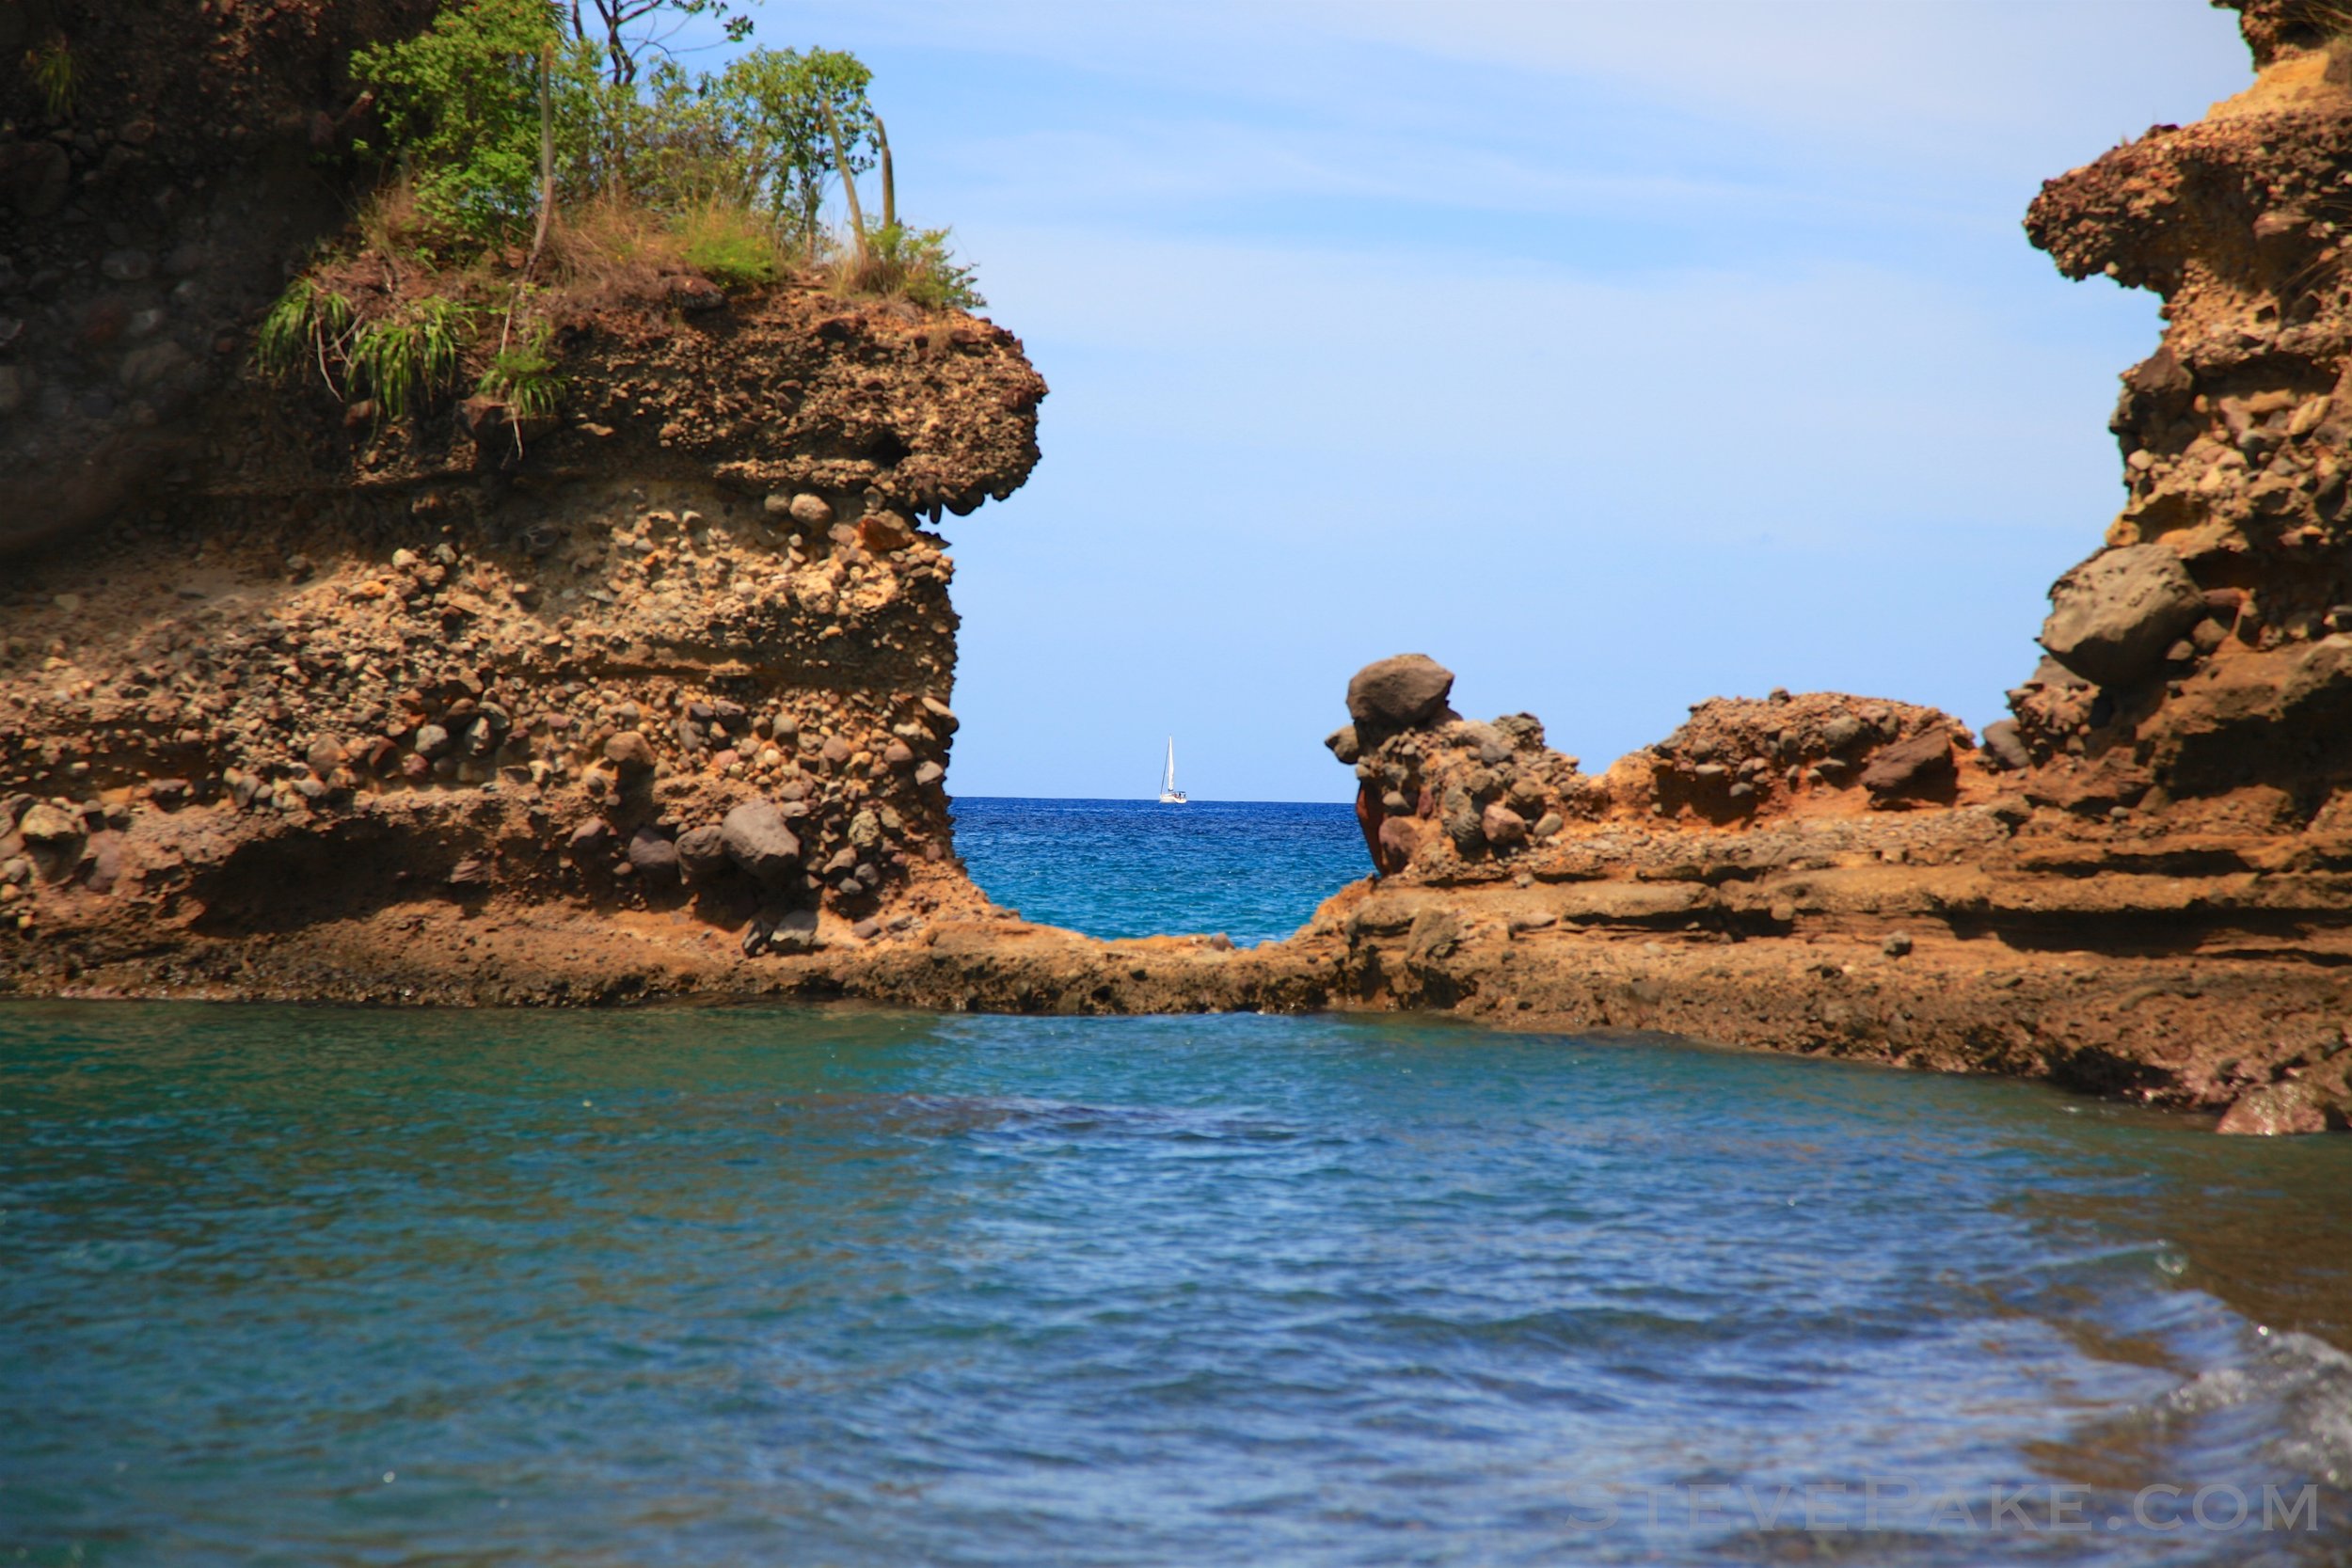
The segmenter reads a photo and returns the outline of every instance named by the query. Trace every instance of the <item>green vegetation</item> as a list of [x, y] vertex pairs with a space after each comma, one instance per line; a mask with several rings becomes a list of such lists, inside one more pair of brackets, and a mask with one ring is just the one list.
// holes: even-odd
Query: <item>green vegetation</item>
[[553, 414], [560, 401], [562, 382], [550, 346], [550, 335], [543, 323], [526, 342], [497, 351], [476, 384], [477, 395], [494, 398], [507, 405], [518, 420], [543, 419]]
[[[954, 258], [947, 230], [899, 224], [889, 146], [869, 99], [871, 73], [853, 55], [831, 50], [748, 49], [716, 71], [689, 71], [661, 51], [664, 29], [695, 18], [717, 19], [738, 41], [750, 30], [727, 0], [446, 0], [430, 26], [412, 39], [358, 51], [352, 71], [375, 95], [380, 128], [359, 149], [386, 167], [386, 180], [356, 217], [357, 254], [327, 258], [288, 290], [263, 322], [256, 357], [263, 372], [285, 376], [309, 364], [338, 395], [373, 397], [379, 420], [406, 420], [464, 383], [529, 418], [551, 413], [562, 391], [550, 330], [555, 321], [605, 309], [665, 309], [664, 276], [688, 267], [729, 290], [758, 288], [790, 276], [821, 280], [842, 293], [898, 296], [929, 308], [979, 308], [972, 266]], [[857, 182], [880, 170], [882, 222], [868, 226]], [[824, 205], [837, 191], [848, 224], [828, 231]]]
[[22, 63], [37, 90], [41, 94], [47, 114], [53, 120], [71, 118], [78, 86], [75, 64], [71, 48], [63, 33], [52, 30], [40, 43], [25, 52]]
[[[538, 76], [559, 43], [555, 9], [545, 0], [468, 0], [445, 8], [427, 30], [403, 42], [364, 48], [352, 57], [353, 73], [376, 92], [387, 136], [382, 150], [408, 170], [419, 208], [430, 221], [485, 242], [496, 241], [532, 211], [541, 172]], [[564, 64], [576, 71], [582, 53], [578, 45], [566, 51]], [[362, 141], [361, 151], [379, 150]]]
[[[826, 195], [838, 188], [853, 215], [849, 249], [871, 243], [857, 214], [855, 181], [881, 166], [888, 182], [888, 146], [869, 99], [870, 71], [845, 51], [750, 49], [715, 72], [690, 72], [666, 57], [641, 71], [637, 55], [616, 54], [611, 26], [602, 41], [564, 27], [564, 10], [548, 0], [454, 0], [421, 36], [357, 54], [353, 71], [377, 93], [386, 134], [369, 150], [405, 168], [420, 218], [442, 251], [518, 244], [548, 202], [560, 221], [588, 206], [619, 204], [662, 219], [739, 281], [760, 281], [791, 265], [820, 264], [836, 245], [820, 226]], [[947, 298], [969, 287], [969, 269], [948, 261], [944, 230], [914, 230], [882, 274]], [[596, 15], [623, 27], [657, 8], [677, 16], [727, 15], [717, 0], [607, 0]], [[771, 254], [767, 266], [750, 265], [745, 249], [756, 238]], [[896, 225], [895, 200], [885, 194], [882, 229]]]
[[679, 242], [683, 261], [723, 287], [738, 287], [771, 281], [777, 271], [777, 256], [769, 232], [749, 219], [743, 209], [714, 203], [678, 215], [671, 226]]
[[350, 338], [346, 359], [354, 387], [374, 399], [381, 416], [397, 422], [456, 386], [463, 341], [469, 330], [469, 309], [453, 299], [427, 296], [361, 325]]
[[312, 362], [329, 389], [337, 389], [331, 367], [342, 364], [354, 322], [352, 301], [306, 276], [296, 278], [266, 313], [258, 336], [257, 357], [265, 372], [282, 377]]
[[869, 233], [866, 262], [854, 286], [862, 292], [901, 295], [926, 308], [977, 310], [987, 303], [974, 283], [975, 267], [953, 259], [947, 230], [912, 230], [892, 221]]

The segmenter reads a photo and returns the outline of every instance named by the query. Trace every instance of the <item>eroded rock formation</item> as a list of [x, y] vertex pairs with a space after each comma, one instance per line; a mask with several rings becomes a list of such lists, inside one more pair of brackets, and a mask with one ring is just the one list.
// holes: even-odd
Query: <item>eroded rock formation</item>
[[462, 436], [389, 458], [375, 434], [255, 388], [222, 416], [216, 468], [106, 539], [24, 562], [10, 585], [0, 702], [0, 784], [19, 816], [40, 802], [76, 830], [0, 856], [22, 942], [46, 922], [103, 926], [133, 909], [148, 929], [230, 938], [362, 916], [436, 891], [500, 913], [567, 901], [614, 911], [690, 903], [715, 927], [773, 930], [803, 910], [866, 929], [966, 893], [952, 867], [943, 778], [954, 731], [952, 563], [926, 519], [1011, 490], [1032, 461], [1030, 411], [1043, 388], [1007, 334], [968, 320], [850, 310], [821, 293], [786, 291], [641, 341], [608, 325], [569, 352], [596, 402], [535, 443], [519, 470]]
[[[430, 8], [285, 6], [72, 19], [70, 40], [38, 6], [0, 6], [0, 43], [26, 30], [69, 40], [78, 76], [70, 118], [13, 100], [0, 166], [12, 197], [1, 279], [0, 434], [10, 490], [0, 607], [0, 970], [20, 989], [62, 986], [134, 949], [161, 955], [147, 985], [167, 991], [270, 971], [274, 944], [334, 929], [337, 958], [265, 982], [282, 994], [354, 987], [451, 913], [466, 923], [458, 945], [570, 914], [626, 947], [634, 921], [735, 955], [866, 940], [942, 909], [979, 905], [952, 857], [943, 779], [953, 735], [954, 615], [942, 523], [1017, 488], [1036, 459], [1035, 410], [1045, 388], [1009, 332], [965, 315], [840, 297], [801, 279], [731, 297], [693, 275], [623, 278], [565, 304], [554, 342], [565, 386], [560, 417], [516, 422], [480, 397], [396, 420], [314, 376], [266, 381], [250, 365], [257, 315], [343, 206], [279, 189], [334, 146], [358, 105], [341, 68], [353, 43], [415, 24]], [[562, 937], [480, 972], [487, 994], [566, 995]], [[334, 280], [341, 289], [399, 292], [401, 267], [365, 249]]]
[[796, 290], [689, 313], [668, 333], [589, 320], [565, 345], [581, 391], [564, 429], [525, 435], [475, 420], [400, 436], [251, 388], [206, 411], [187, 477], [8, 578], [0, 724], [0, 983], [33, 992], [556, 1002], [660, 996], [850, 995], [919, 1006], [1064, 1012], [1431, 1006], [1521, 1027], [1646, 1030], [1942, 1069], [2012, 1072], [2217, 1113], [2231, 1132], [2319, 1131], [2352, 1117], [2352, 294], [2337, 228], [2352, 219], [2352, 66], [2296, 4], [2251, 0], [2243, 22], [2263, 76], [2199, 126], [2163, 127], [2045, 187], [2027, 228], [2066, 271], [2159, 290], [2169, 323], [2158, 353], [2128, 373], [2116, 417], [2129, 495], [2102, 548], [2055, 584], [2041, 660], [1981, 737], [1935, 709], [1826, 692], [1708, 701], [1667, 739], [1589, 776], [1526, 714], [1466, 721], [1448, 706], [1452, 675], [1422, 655], [1359, 672], [1330, 750], [1356, 773], [1372, 878], [1339, 894], [1292, 940], [1248, 952], [1197, 936], [1099, 943], [990, 909], [954, 864], [944, 815], [954, 630], [938, 518], [1017, 485], [1033, 459], [1038, 379], [1007, 336], [967, 319], [862, 309]]

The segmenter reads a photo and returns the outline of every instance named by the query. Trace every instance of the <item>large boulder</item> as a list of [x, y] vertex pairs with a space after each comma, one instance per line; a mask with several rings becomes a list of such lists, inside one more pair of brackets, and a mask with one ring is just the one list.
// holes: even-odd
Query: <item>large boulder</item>
[[734, 863], [727, 849], [724, 830], [718, 825], [706, 825], [682, 832], [675, 843], [680, 869], [688, 880], [699, 883], [711, 881], [732, 870]]
[[1447, 715], [1447, 703], [1454, 674], [1423, 654], [1404, 654], [1378, 660], [1360, 669], [1349, 681], [1345, 701], [1361, 744], [1375, 744], [1373, 737], [1432, 724]]
[[1950, 736], [1941, 730], [1931, 730], [1880, 750], [1864, 771], [1860, 781], [1875, 806], [1883, 807], [1917, 800], [1950, 798], [1957, 782], [1957, 772]]
[[2288, 1081], [2261, 1086], [2247, 1091], [2231, 1105], [2216, 1130], [2225, 1134], [2269, 1136], [2318, 1133], [2329, 1130], [2332, 1109], [2339, 1117], [2343, 1112], [2320, 1085], [2305, 1081]]
[[2104, 688], [2128, 686], [2158, 671], [2168, 649], [2205, 614], [2203, 596], [2175, 552], [2160, 545], [2138, 545], [2103, 551], [2067, 572], [2051, 590], [2052, 611], [2044, 624], [2039, 641], [2061, 666]]
[[679, 879], [680, 856], [675, 842], [648, 825], [638, 827], [627, 848], [627, 858], [637, 875], [650, 882], [670, 882]]
[[722, 822], [722, 834], [728, 858], [739, 868], [768, 886], [778, 887], [799, 873], [803, 847], [777, 805], [766, 800], [753, 800], [733, 808]]
[[1488, 844], [1499, 850], [1516, 847], [1525, 843], [1529, 830], [1528, 822], [1520, 814], [1499, 801], [1486, 805], [1481, 816], [1481, 831]]

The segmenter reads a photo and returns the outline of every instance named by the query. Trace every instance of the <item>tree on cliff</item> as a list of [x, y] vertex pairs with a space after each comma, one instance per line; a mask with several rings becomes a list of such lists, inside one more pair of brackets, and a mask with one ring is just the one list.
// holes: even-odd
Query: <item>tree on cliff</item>
[[650, 51], [663, 50], [679, 28], [693, 19], [708, 16], [721, 24], [727, 41], [739, 43], [753, 33], [752, 19], [737, 11], [731, 0], [590, 0], [585, 8], [579, 0], [569, 0], [569, 20], [574, 39], [597, 41], [604, 52], [609, 78], [614, 86], [628, 86], [636, 81], [642, 56]]
[[[448, 8], [417, 38], [363, 50], [354, 59], [355, 72], [376, 91], [386, 133], [379, 150], [402, 165], [427, 216], [490, 243], [509, 239], [540, 205], [543, 130], [552, 139], [559, 202], [611, 196], [662, 214], [719, 206], [760, 214], [804, 246], [814, 243], [826, 189], [845, 162], [850, 179], [873, 167], [880, 134], [866, 95], [871, 73], [854, 55], [839, 51], [750, 50], [717, 72], [690, 72], [667, 57], [642, 72], [624, 35], [584, 36], [581, 12], [546, 0], [473, 0]], [[598, 15], [617, 29], [658, 10], [676, 16], [726, 13], [717, 0], [599, 0]], [[842, 125], [847, 155], [835, 150], [830, 131]]]
[[879, 124], [867, 97], [872, 72], [850, 53], [824, 49], [771, 51], [752, 50], [730, 64], [719, 79], [713, 103], [725, 131], [740, 150], [739, 164], [751, 187], [741, 194], [795, 224], [803, 245], [814, 242], [825, 193], [837, 169], [830, 126], [843, 127], [847, 179], [870, 170], [879, 143]]

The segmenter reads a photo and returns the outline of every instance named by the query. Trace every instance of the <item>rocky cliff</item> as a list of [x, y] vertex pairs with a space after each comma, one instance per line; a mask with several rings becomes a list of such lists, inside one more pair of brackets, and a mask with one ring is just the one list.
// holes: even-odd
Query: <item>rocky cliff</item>
[[[559, 307], [560, 416], [517, 421], [477, 398], [396, 420], [313, 378], [263, 379], [250, 366], [254, 323], [312, 243], [342, 223], [339, 202], [281, 199], [289, 166], [323, 185], [350, 98], [339, 69], [354, 41], [416, 22], [397, 8], [205, 8], [138, 35], [6, 8], [18, 35], [65, 40], [80, 75], [70, 115], [22, 102], [0, 156], [16, 199], [0, 287], [11, 310], [0, 375], [12, 552], [0, 590], [0, 959], [15, 987], [51, 990], [138, 955], [142, 990], [249, 983], [287, 995], [359, 986], [453, 919], [456, 947], [576, 920], [591, 946], [648, 931], [739, 954], [862, 941], [977, 898], [952, 859], [943, 780], [953, 736], [954, 626], [942, 520], [1009, 494], [1029, 472], [1041, 382], [1008, 332], [962, 314], [839, 296], [803, 279], [731, 295], [691, 274], [626, 280]], [[562, 932], [474, 974], [487, 995], [569, 993]], [[364, 249], [345, 272], [391, 269]]]
[[1291, 941], [1245, 953], [1199, 936], [1097, 943], [990, 909], [956, 867], [944, 817], [954, 625], [939, 519], [1018, 485], [1032, 460], [1039, 381], [1009, 337], [981, 323], [785, 289], [680, 311], [588, 313], [563, 340], [577, 395], [562, 428], [523, 433], [477, 418], [404, 433], [244, 380], [181, 421], [177, 480], [11, 571], [0, 695], [0, 984], [38, 992], [548, 1002], [648, 996], [848, 995], [922, 1006], [1069, 1012], [1428, 1006], [1522, 1027], [1647, 1030], [1947, 1070], [2001, 1070], [2215, 1113], [2230, 1132], [2316, 1131], [2352, 1117], [2352, 298], [2337, 232], [2352, 216], [2352, 49], [2303, 5], [2249, 0], [2243, 18], [2261, 77], [2196, 127], [2163, 127], [2043, 188], [2027, 231], [2073, 277], [2100, 272], [2166, 296], [2165, 341], [2125, 378], [2116, 418], [2128, 499], [2100, 547], [2053, 587], [2042, 656], [1981, 737], [1933, 708], [1827, 692], [1707, 701], [1661, 743], [1589, 775], [1527, 714], [1464, 721], [1435, 661], [1406, 655], [1359, 673], [1330, 749], [1353, 771], [1371, 868]]

